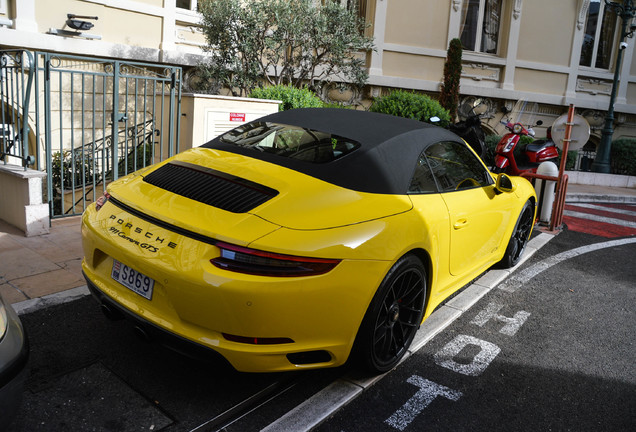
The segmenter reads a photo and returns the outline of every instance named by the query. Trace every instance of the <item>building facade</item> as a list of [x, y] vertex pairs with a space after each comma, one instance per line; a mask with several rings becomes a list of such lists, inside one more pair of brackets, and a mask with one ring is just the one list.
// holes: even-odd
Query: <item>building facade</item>
[[[356, 6], [369, 24], [367, 31], [375, 37], [376, 50], [368, 55], [369, 81], [364, 93], [356, 96], [354, 101], [366, 107], [372, 98], [386, 93], [394, 88], [410, 89], [434, 95], [439, 92], [448, 43], [454, 38], [460, 38], [464, 44], [460, 115], [464, 115], [476, 98], [483, 98], [485, 128], [494, 133], [503, 133], [498, 121], [507, 116], [528, 123], [542, 120], [545, 126], [549, 125], [573, 103], [593, 128], [590, 144], [598, 144], [605, 114], [608, 108], [618, 50], [623, 49], [623, 59], [615, 103], [616, 119], [614, 138], [636, 137], [636, 57], [634, 53], [634, 39], [628, 38], [624, 48], [619, 48], [620, 18], [600, 0], [341, 0], [349, 7]], [[0, 0], [0, 49], [14, 48], [176, 65], [183, 68], [187, 85], [188, 70], [203, 59], [204, 38], [198, 27], [197, 0], [18, 0]], [[72, 19], [89, 23], [86, 29], [72, 29], [67, 22]], [[538, 128], [537, 135], [544, 133], [544, 128]]]

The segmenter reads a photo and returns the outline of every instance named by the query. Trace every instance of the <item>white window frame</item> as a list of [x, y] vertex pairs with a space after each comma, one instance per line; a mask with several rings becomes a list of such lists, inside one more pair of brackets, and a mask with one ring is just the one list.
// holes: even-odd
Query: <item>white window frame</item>
[[[601, 35], [606, 7], [605, 0], [600, 0], [599, 14], [594, 37], [594, 44], [592, 48], [592, 55], [590, 65], [578, 65], [582, 68], [596, 70], [611, 71], [615, 65], [616, 53], [616, 44], [620, 27], [618, 20], [618, 18], [615, 26], [612, 41], [609, 63], [609, 68], [600, 68], [596, 67], [596, 63], [598, 55], [598, 48], [601, 41]], [[583, 38], [586, 34], [585, 32], [590, 14], [590, 8], [588, 6], [583, 29], [584, 33]], [[580, 48], [582, 51], [582, 44]]]
[[[492, 55], [497, 55], [500, 53], [501, 39], [501, 31], [504, 19], [505, 4], [504, 0], [501, 1], [501, 8], [500, 12], [497, 45], [496, 53], [488, 53], [484, 51], [481, 51], [481, 47], [483, 35], [483, 26], [485, 15], [486, 2], [489, 0], [479, 0], [479, 4], [477, 24], [476, 29], [475, 44], [474, 49], [468, 51]], [[464, 1], [462, 1], [460, 7], [460, 12], [463, 5]], [[461, 39], [461, 30], [459, 36]], [[461, 21], [460, 23], [460, 30], [461, 28]]]
[[[195, 12], [197, 11], [197, 0], [189, 0], [190, 7], [188, 8], [183, 8], [176, 6], [176, 8], [180, 10], [189, 10]], [[175, 4], [176, 5], [176, 1]], [[1, 1], [3, 0], [0, 0]]]

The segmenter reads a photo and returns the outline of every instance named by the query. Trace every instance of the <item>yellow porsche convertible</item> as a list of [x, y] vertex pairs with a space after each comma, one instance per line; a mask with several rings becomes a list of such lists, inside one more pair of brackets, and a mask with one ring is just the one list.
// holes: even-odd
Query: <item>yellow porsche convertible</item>
[[531, 184], [523, 178], [492, 174], [465, 142], [447, 130], [420, 122], [376, 113], [337, 109], [301, 109], [276, 113], [238, 127], [204, 145], [110, 183], [105, 195], [87, 209], [82, 218], [83, 270], [89, 287], [108, 315], [132, 317], [138, 330], [169, 346], [189, 353], [218, 352], [238, 371], [277, 371], [339, 366], [350, 358], [373, 372], [392, 369], [404, 355], [421, 323], [444, 299], [496, 263], [508, 268], [518, 262], [533, 228], [536, 198]]

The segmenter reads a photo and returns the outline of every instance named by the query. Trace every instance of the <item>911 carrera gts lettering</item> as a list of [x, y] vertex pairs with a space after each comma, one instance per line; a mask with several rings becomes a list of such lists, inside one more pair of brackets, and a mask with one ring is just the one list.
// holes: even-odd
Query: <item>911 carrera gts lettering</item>
[[135, 244], [141, 248], [149, 251], [155, 253], [160, 249], [147, 243], [143, 242], [143, 243], [128, 236], [116, 227], [112, 227], [108, 230], [120, 238], [128, 241]]
[[[152, 240], [161, 244], [164, 244], [165, 240], [163, 237], [155, 236], [152, 232], [146, 231], [139, 227], [135, 227], [132, 223], [126, 222], [122, 219], [115, 216], [111, 214], [109, 218], [114, 221], [119, 225], [125, 228], [129, 229], [133, 232], [138, 234], [142, 234], [146, 238]], [[120, 237], [124, 238], [125, 237], [131, 241], [139, 245], [147, 243], [141, 243], [136, 240], [126, 236], [123, 232], [118, 229], [112, 226], [109, 231], [113, 232], [117, 231], [116, 234]], [[167, 246], [173, 249], [176, 249], [177, 244], [173, 242], [168, 242]], [[158, 249], [154, 246], [148, 245], [148, 247], [142, 247], [145, 249], [150, 249], [154, 248], [155, 253]]]

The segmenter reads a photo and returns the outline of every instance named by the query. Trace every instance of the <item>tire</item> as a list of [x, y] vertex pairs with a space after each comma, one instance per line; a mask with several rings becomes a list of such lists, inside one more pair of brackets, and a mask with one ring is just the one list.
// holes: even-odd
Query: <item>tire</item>
[[354, 348], [356, 358], [367, 371], [374, 373], [383, 373], [395, 367], [405, 354], [413, 339], [421, 323], [424, 311], [427, 285], [426, 271], [421, 261], [415, 255], [406, 255], [397, 261], [389, 271], [380, 285], [366, 313], [359, 330]]
[[524, 205], [521, 211], [503, 257], [499, 263], [499, 267], [504, 268], [514, 267], [520, 260], [527, 245], [533, 226], [533, 221], [534, 211], [532, 202], [529, 200]]
[[494, 174], [498, 174], [503, 173], [506, 171], [504, 170], [506, 169], [495, 166], [494, 166], [492, 170], [491, 170]]

